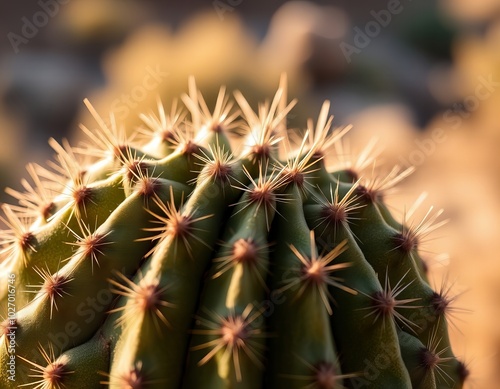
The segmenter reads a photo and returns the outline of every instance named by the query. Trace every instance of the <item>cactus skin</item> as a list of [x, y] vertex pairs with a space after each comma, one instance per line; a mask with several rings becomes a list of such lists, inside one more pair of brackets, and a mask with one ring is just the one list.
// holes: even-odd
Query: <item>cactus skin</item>
[[[12, 354], [9, 335], [15, 333], [16, 381], [12, 381], [6, 369], [0, 371], [0, 387], [9, 389], [20, 386], [46, 389], [73, 388], [298, 388], [416, 388], [429, 389], [462, 388], [468, 372], [450, 349], [446, 316], [453, 297], [431, 290], [418, 250], [420, 233], [393, 218], [382, 199], [385, 184], [399, 180], [390, 174], [381, 186], [368, 182], [360, 183], [355, 165], [328, 171], [323, 158], [348, 129], [330, 131], [329, 104], [324, 103], [315, 128], [309, 123], [303, 142], [291, 152], [285, 118], [295, 103], [287, 104], [284, 80], [270, 105], [262, 105], [255, 114], [239, 91], [234, 93], [244, 118], [240, 123], [222, 88], [212, 114], [191, 79], [189, 95], [183, 96], [191, 120], [175, 106], [167, 119], [160, 104], [160, 118], [143, 116], [151, 137], [134, 145], [102, 120], [87, 102], [101, 129], [94, 132], [85, 128], [102, 158], [86, 165], [76, 161], [77, 149], [51, 141], [59, 163], [58, 176], [32, 166], [29, 170], [35, 185], [26, 184], [27, 194], [10, 191], [20, 204], [3, 207], [7, 229], [1, 233], [0, 300], [0, 366], [6, 366]], [[16, 289], [16, 316], [9, 315], [9, 298]], [[283, 141], [288, 145], [286, 158], [280, 157]], [[63, 182], [53, 198], [45, 194]]]

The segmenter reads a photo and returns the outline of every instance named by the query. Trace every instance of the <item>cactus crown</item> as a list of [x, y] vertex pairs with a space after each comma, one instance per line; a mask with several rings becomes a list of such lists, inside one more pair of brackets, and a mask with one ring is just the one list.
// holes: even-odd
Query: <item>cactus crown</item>
[[[461, 388], [468, 373], [466, 365], [456, 359], [449, 344], [447, 321], [454, 298], [446, 286], [439, 291], [431, 289], [419, 250], [423, 237], [441, 224], [438, 213], [427, 215], [418, 225], [396, 221], [384, 203], [384, 193], [412, 171], [394, 169], [386, 176], [366, 181], [362, 170], [371, 165], [373, 144], [352, 161], [346, 158], [347, 143], [341, 140], [350, 127], [333, 130], [328, 101], [323, 106], [316, 124], [310, 119], [302, 136], [286, 128], [286, 117], [296, 102], [288, 103], [284, 78], [272, 101], [260, 105], [255, 112], [240, 92], [235, 93], [238, 111], [222, 87], [212, 111], [191, 79], [188, 94], [182, 97], [188, 114], [175, 101], [169, 114], [158, 102], [158, 114], [140, 115], [146, 127], [129, 138], [112, 119], [108, 125], [86, 101], [100, 128], [94, 131], [82, 126], [91, 143], [74, 149], [66, 142], [49, 141], [58, 155], [48, 169], [33, 164], [27, 168], [33, 182], [22, 180], [24, 192], [7, 190], [18, 201], [18, 205], [3, 205], [5, 230], [1, 234], [0, 287], [0, 366], [15, 358], [16, 368], [0, 371], [1, 387], [64, 388], [322, 388], [365, 387], [380, 388]], [[337, 167], [327, 166], [326, 158], [333, 151], [340, 153]], [[10, 309], [15, 299], [16, 312]]]

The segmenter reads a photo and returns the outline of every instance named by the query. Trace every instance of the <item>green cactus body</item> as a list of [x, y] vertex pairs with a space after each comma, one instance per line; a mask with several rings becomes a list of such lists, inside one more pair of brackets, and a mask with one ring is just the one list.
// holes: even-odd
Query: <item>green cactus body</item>
[[428, 354], [429, 350], [415, 337], [403, 331], [399, 330], [398, 333], [399, 342], [403, 359], [411, 378], [412, 387], [418, 389], [432, 389], [436, 388], [436, 381], [434, 368], [425, 364], [428, 356], [429, 363], [433, 358]]
[[[141, 260], [151, 247], [151, 242], [143, 238], [148, 237], [146, 229], [151, 223], [150, 214], [143, 208], [148, 196], [139, 189], [122, 203], [96, 231], [83, 238], [79, 243], [79, 249], [64, 266], [52, 275], [48, 274], [40, 291], [31, 303], [17, 314], [16, 349], [21, 355], [27, 355], [32, 348], [33, 343], [46, 347], [56, 338], [60, 336], [65, 339], [63, 344], [59, 344], [60, 352], [76, 346], [88, 339], [98, 330], [112, 301], [109, 291], [109, 279], [113, 277], [113, 272], [118, 270], [127, 275], [133, 274]], [[172, 186], [162, 188], [162, 183], [158, 180], [154, 180], [155, 190], [163, 192], [171, 187], [173, 193], [177, 192], [177, 200], [180, 201], [183, 186], [179, 189]], [[40, 359], [30, 360], [35, 363], [43, 363]], [[6, 354], [2, 352], [0, 358], [7, 358]]]
[[[46, 362], [50, 368], [45, 370], [33, 365], [31, 366], [32, 374], [40, 374], [57, 382], [58, 377], [64, 377], [65, 389], [80, 389], [86, 387], [97, 387], [102, 386], [101, 383], [106, 382], [106, 378], [94, 372], [104, 372], [109, 370], [109, 345], [105, 339], [101, 337], [95, 337], [90, 340], [74, 348], [68, 350], [56, 358], [49, 358]], [[39, 353], [46, 352], [42, 348]]]
[[[333, 332], [340, 352], [343, 370], [360, 374], [351, 378], [354, 386], [363, 384], [373, 387], [408, 387], [408, 373], [401, 361], [396, 326], [391, 317], [387, 318], [385, 313], [377, 310], [373, 303], [375, 298], [383, 293], [383, 289], [378, 280], [376, 273], [366, 260], [353, 235], [348, 224], [350, 210], [348, 205], [340, 200], [331, 204], [337, 206], [336, 212], [332, 214], [331, 229], [322, 224], [317, 224], [322, 217], [322, 208], [321, 204], [307, 205], [304, 208], [309, 225], [315, 230], [322, 248], [326, 250], [331, 250], [341, 242], [345, 242], [347, 248], [337, 256], [339, 263], [346, 263], [350, 265], [341, 272], [341, 277], [345, 285], [348, 285], [359, 293], [346, 293], [336, 288], [331, 288], [331, 294], [335, 302], [331, 322]], [[358, 358], [361, 354], [365, 358]]]
[[261, 358], [264, 348], [264, 324], [257, 307], [252, 306], [265, 298], [268, 261], [266, 250], [267, 242], [267, 229], [266, 224], [273, 215], [268, 215], [268, 210], [257, 202], [252, 202], [252, 192], [245, 192], [233, 212], [233, 216], [229, 221], [223, 234], [223, 242], [208, 273], [194, 328], [186, 374], [185, 388], [250, 388], [260, 386], [262, 379], [262, 363]]
[[[17, 295], [16, 303], [22, 306], [26, 305], [35, 296], [34, 292], [41, 282], [43, 273], [54, 274], [72, 254], [82, 226], [86, 226], [88, 234], [92, 232], [96, 227], [103, 223], [111, 213], [125, 198], [121, 184], [121, 178], [116, 175], [102, 182], [92, 184], [80, 190], [72, 198], [48, 223], [41, 226], [34, 231], [27, 230], [18, 244], [14, 248], [11, 259], [12, 263], [11, 271], [16, 274], [16, 289], [31, 291]], [[5, 304], [7, 292], [7, 284], [3, 283], [0, 290], [0, 312], [3, 316], [6, 311]], [[11, 219], [16, 218], [12, 214]]]
[[[338, 170], [326, 169], [325, 157], [349, 128], [330, 131], [329, 104], [324, 104], [315, 127], [309, 122], [301, 143], [294, 148], [284, 120], [296, 102], [286, 103], [286, 86], [282, 83], [272, 102], [261, 105], [255, 113], [240, 92], [234, 94], [241, 111], [234, 111], [223, 87], [212, 112], [191, 80], [188, 94], [182, 98], [189, 114], [174, 104], [169, 115], [159, 103], [159, 115], [141, 116], [148, 129], [141, 130], [142, 141], [132, 142], [117, 129], [112, 117], [109, 127], [87, 102], [101, 129], [93, 132], [82, 126], [94, 146], [76, 148], [50, 141], [58, 156], [54, 172], [30, 165], [29, 172], [34, 182], [22, 181], [26, 192], [10, 191], [19, 205], [3, 206], [6, 229], [0, 233], [0, 366], [17, 366], [0, 370], [0, 387], [10, 389], [21, 386], [44, 389], [109, 388], [115, 389], [276, 388], [387, 388], [460, 389], [469, 372], [453, 353], [449, 343], [447, 318], [452, 300], [447, 290], [435, 292], [428, 283], [425, 266], [419, 255], [420, 233], [394, 218], [383, 201], [382, 189], [400, 179], [391, 172], [379, 186], [359, 183], [360, 169], [372, 160], [364, 153], [357, 163], [343, 163]], [[89, 163], [76, 162], [75, 154], [96, 155]], [[433, 215], [419, 225], [425, 227], [436, 219]]]
[[[143, 270], [144, 276], [136, 283], [153, 286], [155, 291], [161, 291], [167, 297], [157, 296], [158, 302], [150, 308], [160, 309], [161, 314], [154, 315], [150, 310], [131, 315], [137, 319], [130, 325], [124, 322], [124, 337], [117, 344], [111, 370], [111, 386], [118, 386], [117, 382], [137, 364], [148, 359], [150, 366], [156, 368], [144, 372], [144, 379], [159, 387], [176, 387], [180, 385], [189, 336], [185, 329], [189, 327], [195, 314], [202, 277], [207, 267], [217, 240], [225, 209], [236, 200], [235, 196], [238, 192], [231, 187], [232, 176], [227, 179], [212, 179], [208, 177], [198, 185], [187, 202], [181, 209], [180, 213], [174, 212], [174, 202], [168, 211], [170, 228], [158, 244], [148, 264]], [[232, 166], [230, 174], [241, 175], [236, 166]], [[158, 340], [150, 335], [158, 332]], [[209, 199], [212, 193], [217, 193], [217, 196]]]
[[[435, 294], [426, 281], [422, 279], [418, 267], [409, 252], [415, 249], [416, 242], [411, 241], [412, 236], [403, 236], [396, 230], [387, 224], [374, 204], [369, 199], [360, 210], [360, 217], [370, 221], [373, 227], [370, 232], [353, 225], [353, 231], [360, 240], [360, 244], [368, 260], [380, 277], [381, 283], [385, 282], [385, 276], [394, 289], [398, 284], [405, 286], [400, 288], [398, 297], [401, 301], [416, 299], [415, 304], [420, 307], [413, 309], [404, 308], [399, 310], [403, 318], [400, 324], [405, 331], [416, 334], [423, 344], [430, 344], [435, 336], [442, 341], [440, 345], [443, 350], [443, 357], [451, 359], [444, 369], [453, 381], [459, 382], [458, 369], [459, 362], [454, 358], [448, 339], [448, 333], [446, 321], [442, 317], [435, 309], [432, 300]], [[437, 385], [447, 385], [440, 377], [436, 377]], [[366, 245], [370, 245], [370, 250], [366, 251]], [[362, 188], [360, 192], [366, 192]]]
[[278, 211], [283, 217], [276, 218], [273, 228], [275, 232], [272, 236], [277, 243], [271, 259], [271, 286], [273, 291], [280, 294], [281, 303], [276, 305], [269, 324], [269, 365], [266, 379], [268, 387], [302, 388], [307, 386], [320, 387], [326, 383], [333, 388], [343, 388], [343, 377], [339, 365], [329, 321], [329, 302], [325, 301], [328, 275], [317, 255], [314, 239], [305, 221], [302, 209], [302, 198], [297, 187], [289, 185], [283, 203], [279, 204]]

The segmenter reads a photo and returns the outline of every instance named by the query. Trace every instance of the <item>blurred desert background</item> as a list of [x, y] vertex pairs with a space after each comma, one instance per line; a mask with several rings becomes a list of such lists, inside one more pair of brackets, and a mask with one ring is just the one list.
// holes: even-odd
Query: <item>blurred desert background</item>
[[[451, 331], [455, 353], [466, 361], [471, 374], [467, 384], [470, 388], [500, 388], [500, 326], [495, 322], [500, 316], [500, 76], [500, 2], [496, 0], [401, 0], [361, 2], [345, 1], [261, 1], [235, 0], [174, 2], [115, 0], [42, 0], [38, 2], [2, 2], [0, 18], [0, 187], [20, 188], [20, 179], [28, 176], [24, 168], [29, 161], [42, 164], [53, 155], [47, 141], [51, 137], [76, 144], [84, 137], [77, 124], [82, 123], [91, 128], [97, 125], [82, 102], [86, 96], [104, 118], [112, 111], [119, 125], [130, 131], [142, 125], [138, 114], [154, 111], [159, 97], [168, 109], [174, 99], [187, 92], [189, 75], [193, 75], [210, 106], [215, 100], [221, 83], [231, 90], [240, 89], [253, 105], [274, 94], [281, 73], [287, 72], [290, 98], [297, 97], [300, 105], [287, 118], [291, 128], [304, 128], [308, 117], [317, 117], [323, 99], [331, 100], [335, 125], [355, 125], [345, 139], [353, 153], [359, 152], [376, 137], [377, 167], [415, 166], [417, 170], [386, 197], [399, 218], [420, 198], [421, 204], [408, 221], [416, 226], [432, 205], [434, 210], [445, 209], [441, 219], [449, 222], [426, 237], [424, 253], [435, 288], [450, 288], [450, 294], [457, 297]], [[2, 191], [0, 202], [16, 202]]]

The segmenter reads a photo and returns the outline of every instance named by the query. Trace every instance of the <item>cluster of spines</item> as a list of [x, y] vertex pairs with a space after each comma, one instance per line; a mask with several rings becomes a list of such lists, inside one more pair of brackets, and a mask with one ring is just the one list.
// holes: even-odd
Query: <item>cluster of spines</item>
[[[273, 387], [342, 388], [344, 384], [383, 387], [461, 388], [468, 371], [452, 354], [448, 339], [446, 318], [454, 299], [446, 288], [436, 293], [430, 288], [418, 250], [422, 236], [439, 226], [438, 214], [428, 215], [415, 228], [395, 221], [383, 203], [383, 193], [412, 171], [393, 170], [382, 180], [361, 181], [361, 171], [372, 162], [367, 149], [352, 163], [345, 162], [333, 173], [326, 169], [325, 156], [332, 145], [341, 151], [340, 140], [349, 128], [330, 131], [329, 104], [324, 104], [315, 128], [311, 120], [295, 151], [290, 150], [285, 118], [296, 102], [286, 104], [286, 90], [283, 83], [271, 104], [262, 104], [255, 113], [239, 91], [235, 95], [246, 121], [240, 124], [222, 87], [212, 113], [191, 80], [190, 93], [182, 98], [191, 115], [190, 123], [175, 102], [168, 117], [159, 103], [159, 116], [142, 116], [151, 140], [143, 147], [124, 135], [111, 117], [110, 126], [87, 104], [102, 128], [96, 132], [83, 128], [95, 145], [76, 149], [50, 141], [58, 156], [51, 171], [32, 166], [29, 170], [35, 184], [23, 183], [27, 194], [11, 191], [20, 206], [4, 207], [9, 231], [2, 234], [5, 260], [0, 271], [17, 273], [19, 290], [29, 287], [37, 293], [24, 295], [18, 300], [23, 307], [16, 319], [17, 349], [29, 380], [24, 386], [47, 389], [79, 387], [85, 376], [79, 373], [84, 365], [92, 375], [92, 384], [115, 388], [184, 387]], [[375, 377], [366, 375], [368, 365], [378, 363], [382, 357], [386, 366]], [[92, 164], [77, 163], [76, 153], [93, 154], [100, 159]], [[233, 156], [232, 132], [244, 138], [238, 158]], [[279, 145], [285, 143], [289, 156], [282, 162]], [[78, 307], [85, 303], [92, 308], [87, 318]], [[271, 307], [260, 304], [270, 300]]]

